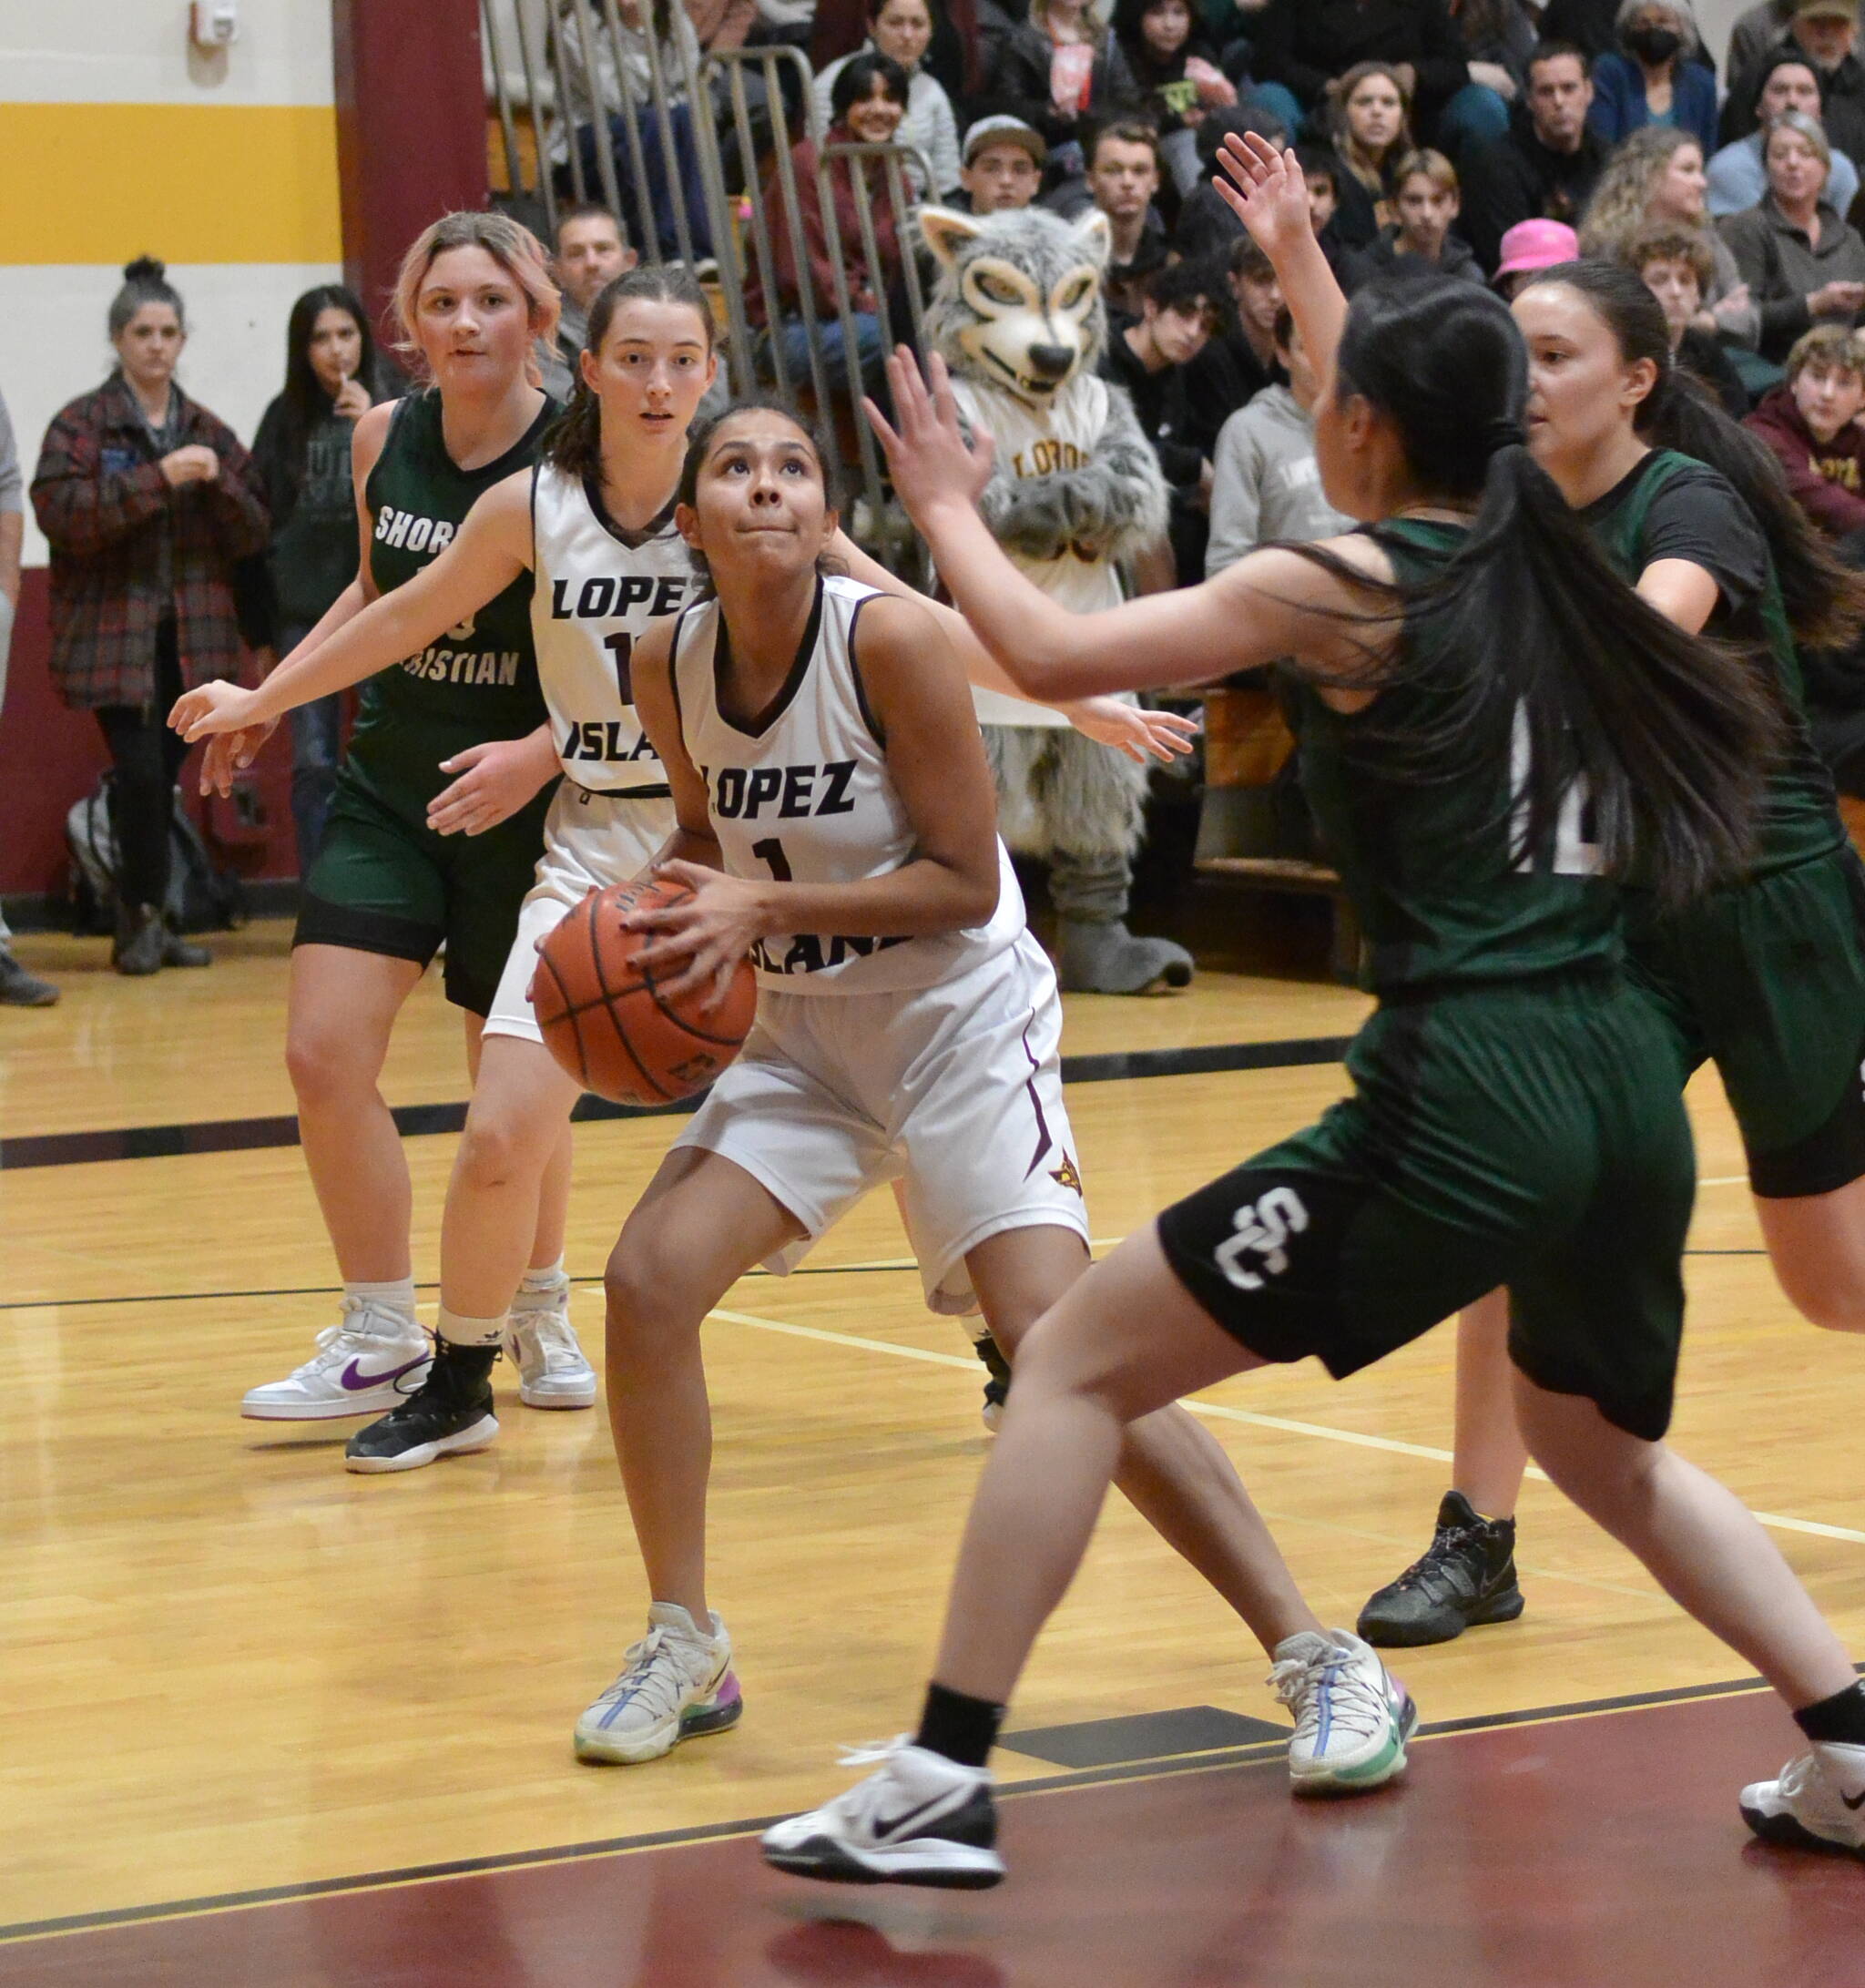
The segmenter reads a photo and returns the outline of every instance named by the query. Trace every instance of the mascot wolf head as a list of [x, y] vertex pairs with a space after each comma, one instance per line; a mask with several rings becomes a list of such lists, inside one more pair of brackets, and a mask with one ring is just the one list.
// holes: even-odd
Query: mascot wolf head
[[943, 270], [924, 316], [924, 342], [956, 368], [1012, 393], [1033, 408], [1045, 408], [1077, 372], [1091, 367], [1105, 343], [1106, 321], [1100, 279], [1112, 248], [1108, 221], [1097, 209], [1072, 225], [1042, 209], [1027, 209], [980, 218], [929, 205], [919, 214], [922, 234]]

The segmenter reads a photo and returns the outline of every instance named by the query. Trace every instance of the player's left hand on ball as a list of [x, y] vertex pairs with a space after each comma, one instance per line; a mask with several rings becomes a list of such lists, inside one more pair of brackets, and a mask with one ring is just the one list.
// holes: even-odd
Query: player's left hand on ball
[[440, 770], [458, 776], [428, 803], [427, 824], [437, 834], [477, 836], [502, 823], [527, 805], [539, 790], [535, 762], [525, 739], [495, 740], [472, 747], [439, 763]]
[[769, 910], [765, 886], [678, 858], [656, 868], [656, 880], [687, 885], [695, 894], [671, 905], [631, 911], [625, 922], [629, 929], [660, 935], [637, 955], [638, 964], [664, 974], [686, 963], [678, 977], [661, 983], [661, 991], [672, 1000], [710, 986], [701, 1011], [709, 1011], [724, 998], [739, 963], [769, 926]]
[[1166, 762], [1191, 752], [1193, 740], [1201, 729], [1200, 721], [1186, 714], [1143, 709], [1113, 698], [1092, 698], [1058, 706], [1075, 729], [1143, 764], [1152, 760]]

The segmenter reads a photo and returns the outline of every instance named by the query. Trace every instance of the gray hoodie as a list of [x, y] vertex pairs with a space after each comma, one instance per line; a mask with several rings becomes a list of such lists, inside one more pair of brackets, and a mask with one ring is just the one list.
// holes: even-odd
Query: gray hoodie
[[1211, 578], [1263, 542], [1275, 539], [1313, 541], [1352, 530], [1353, 522], [1326, 503], [1314, 453], [1314, 424], [1286, 384], [1268, 386], [1224, 423], [1215, 447], [1206, 576]]

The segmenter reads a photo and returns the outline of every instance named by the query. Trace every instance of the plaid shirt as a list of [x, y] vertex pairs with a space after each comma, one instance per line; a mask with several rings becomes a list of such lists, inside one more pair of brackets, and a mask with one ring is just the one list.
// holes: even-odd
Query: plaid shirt
[[245, 448], [223, 423], [173, 388], [180, 445], [204, 444], [220, 459], [218, 479], [172, 488], [158, 467], [149, 433], [127, 384], [115, 374], [99, 388], [68, 404], [52, 420], [30, 491], [35, 512], [50, 545], [51, 676], [63, 699], [73, 708], [147, 707], [154, 695], [155, 630], [165, 618], [174, 618], [185, 686], [235, 674], [241, 656], [232, 586], [233, 564], [268, 543], [269, 523], [259, 476]]

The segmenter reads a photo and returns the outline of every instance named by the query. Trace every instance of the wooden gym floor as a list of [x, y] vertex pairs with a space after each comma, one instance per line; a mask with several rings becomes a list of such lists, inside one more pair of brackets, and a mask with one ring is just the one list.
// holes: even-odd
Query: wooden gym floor
[[[1739, 1690], [1741, 1667], [1542, 1483], [1526, 1488], [1520, 1553], [1528, 1614], [1401, 1664], [1429, 1725], [1405, 1788], [1360, 1805], [1295, 1810], [1268, 1754], [1281, 1726], [1260, 1652], [1117, 1500], [1013, 1708], [1004, 1781], [1045, 1787], [1005, 1804], [1012, 1881], [989, 1898], [958, 1901], [804, 1888], [764, 1874], [743, 1829], [834, 1789], [836, 1748], [897, 1732], [914, 1712], [983, 1435], [976, 1367], [959, 1328], [925, 1314], [888, 1197], [861, 1208], [793, 1279], [746, 1279], [708, 1330], [717, 1425], [712, 1585], [733, 1629], [749, 1708], [739, 1729], [637, 1770], [578, 1767], [569, 1727], [639, 1631], [646, 1602], [601, 1414], [527, 1412], [505, 1385], [497, 1446], [403, 1478], [355, 1479], [340, 1467], [350, 1423], [243, 1422], [239, 1394], [297, 1364], [335, 1314], [331, 1268], [296, 1147], [280, 1054], [288, 928], [270, 923], [218, 942], [215, 969], [131, 984], [108, 974], [101, 942], [26, 938], [21, 955], [65, 986], [59, 1008], [0, 1014], [0, 1323], [10, 1367], [0, 1458], [6, 1593], [0, 1635], [0, 1983], [637, 1984], [1336, 1982], [1865, 1983], [1865, 1874], [1747, 1846], [1733, 1796], [1795, 1750], [1796, 1734], [1769, 1697]], [[1865, 1655], [1865, 1514], [1856, 1472], [1865, 1345], [1815, 1333], [1781, 1300], [1760, 1250], [1735, 1134], [1713, 1076], [1692, 1089], [1703, 1179], [1688, 1269], [1693, 1310], [1675, 1438], [1758, 1510], [1840, 1630]], [[1342, 1087], [1337, 1048], [1365, 1010], [1351, 991], [1273, 974], [1248, 939], [1180, 998], [1071, 1001], [1064, 1049], [1096, 1236], [1113, 1241], [1181, 1191], [1309, 1118]], [[1310, 1364], [1228, 1384], [1201, 1402], [1324, 1618], [1341, 1622], [1422, 1546], [1448, 1471], [1450, 1336], [1442, 1331], [1343, 1387]], [[670, 1129], [643, 1117], [582, 1126], [569, 1255], [577, 1323], [599, 1364], [601, 1260]], [[384, 1087], [415, 1128], [455, 1126], [464, 1090], [457, 1020], [430, 979], [410, 1005]], [[451, 1135], [409, 1137], [427, 1316]]]

